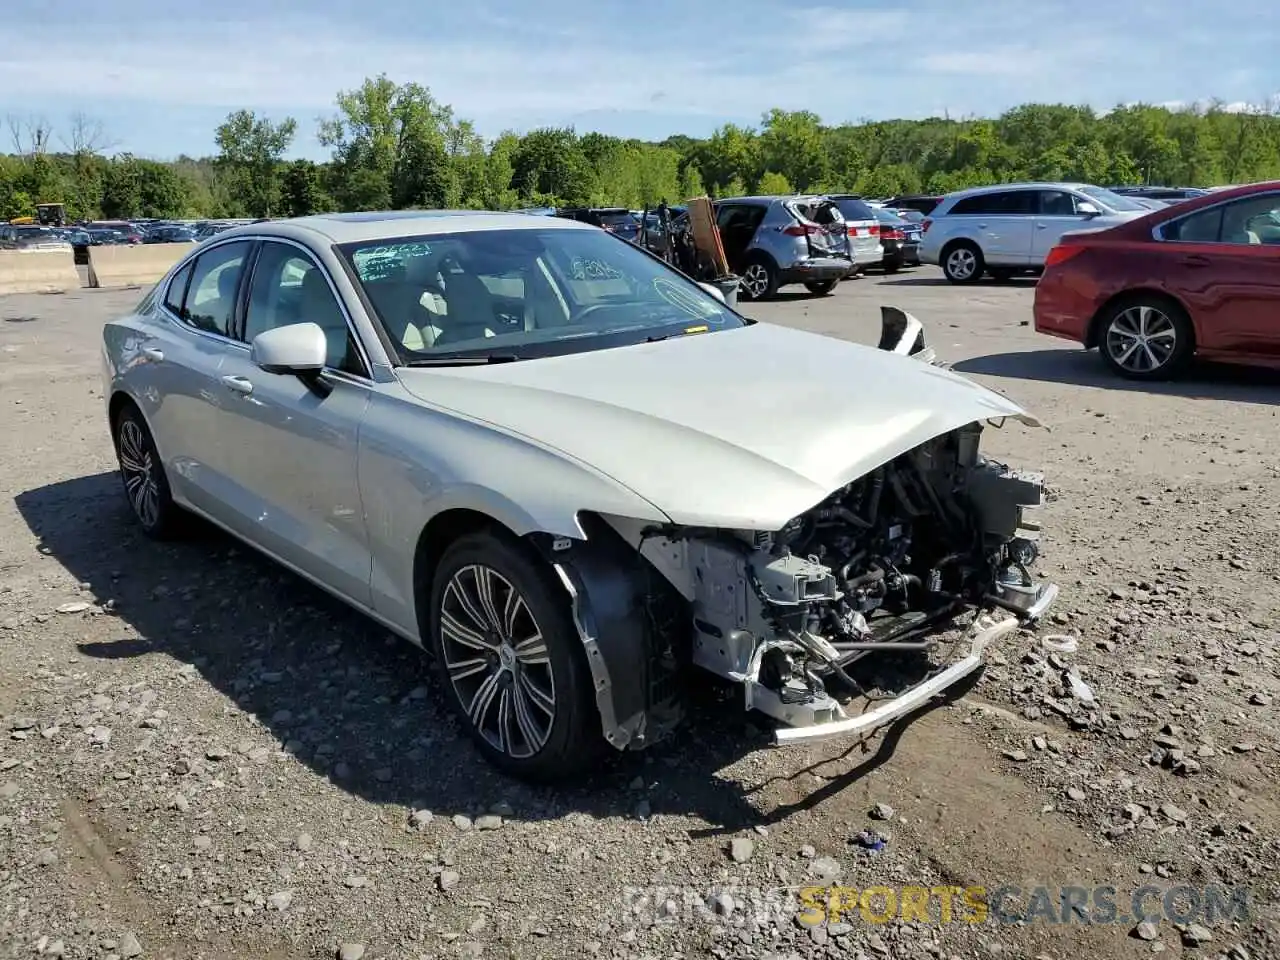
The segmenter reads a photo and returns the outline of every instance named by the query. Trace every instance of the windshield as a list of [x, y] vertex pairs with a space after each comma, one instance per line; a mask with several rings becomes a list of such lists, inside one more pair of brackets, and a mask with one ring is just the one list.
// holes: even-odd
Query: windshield
[[1136, 211], [1145, 212], [1148, 208], [1132, 199], [1122, 196], [1104, 188], [1091, 186], [1081, 187], [1081, 192], [1099, 201], [1104, 205], [1112, 210], [1124, 212], [1129, 211]]
[[625, 241], [598, 229], [525, 229], [488, 230], [347, 244], [337, 248], [348, 259], [381, 325], [407, 363], [428, 363], [454, 359], [521, 359], [586, 351], [741, 326], [748, 322], [682, 274]]

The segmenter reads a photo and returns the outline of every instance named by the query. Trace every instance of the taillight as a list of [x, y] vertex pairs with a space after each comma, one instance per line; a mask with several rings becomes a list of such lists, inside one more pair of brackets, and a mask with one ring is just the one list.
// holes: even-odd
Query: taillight
[[794, 236], [806, 236], [815, 235], [820, 232], [820, 228], [813, 224], [801, 224], [797, 223], [785, 227], [782, 232], [787, 235]]
[[869, 227], [869, 232], [871, 236], [877, 236], [881, 234], [881, 228], [879, 224], [874, 224]]
[[896, 240], [901, 241], [905, 239], [905, 234], [901, 230], [894, 228], [887, 228], [881, 232], [881, 238], [889, 240]]
[[921, 229], [922, 233], [927, 233], [933, 221], [927, 217], [921, 221]]
[[1065, 243], [1054, 246], [1048, 253], [1045, 260], [1045, 268], [1065, 262], [1083, 252], [1086, 248], [1082, 245]]

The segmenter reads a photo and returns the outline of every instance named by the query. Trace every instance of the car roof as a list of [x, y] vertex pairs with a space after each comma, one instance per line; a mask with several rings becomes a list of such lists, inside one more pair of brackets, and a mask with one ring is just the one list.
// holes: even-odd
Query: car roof
[[482, 212], [463, 210], [406, 210], [321, 214], [297, 218], [265, 221], [234, 227], [218, 235], [220, 240], [244, 235], [257, 236], [277, 236], [295, 239], [319, 237], [334, 244], [489, 230], [519, 230], [540, 229], [595, 230], [599, 228], [572, 220], [516, 213]]
[[969, 196], [981, 195], [992, 192], [998, 192], [1033, 189], [1068, 189], [1077, 190], [1094, 185], [1078, 182], [1056, 181], [1024, 181], [1011, 183], [969, 188], [948, 194], [944, 199], [956, 199]]

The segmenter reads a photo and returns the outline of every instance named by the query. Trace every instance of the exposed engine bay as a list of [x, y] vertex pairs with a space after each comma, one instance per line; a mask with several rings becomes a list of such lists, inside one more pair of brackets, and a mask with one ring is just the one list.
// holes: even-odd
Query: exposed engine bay
[[653, 532], [642, 550], [692, 602], [692, 661], [716, 674], [747, 685], [747, 704], [791, 725], [806, 726], [841, 719], [845, 714], [827, 688], [834, 681], [854, 695], [861, 690], [844, 668], [873, 651], [927, 650], [933, 642], [922, 637], [963, 610], [993, 605], [1020, 617], [1032, 616], [1047, 597], [1028, 569], [1038, 555], [1038, 525], [1026, 514], [1042, 503], [1042, 480], [1038, 474], [1020, 473], [979, 457], [980, 423], [931, 440], [840, 490], [775, 533], [678, 529]]
[[[836, 491], [774, 532], [677, 527], [618, 529], [679, 595], [688, 628], [677, 631], [688, 649], [676, 657], [742, 686], [746, 708], [758, 710], [785, 724], [776, 739], [783, 742], [877, 729], [890, 719], [905, 714], [982, 665], [983, 649], [1000, 635], [1040, 616], [1054, 601], [1058, 587], [1035, 578], [1030, 569], [1039, 554], [1039, 526], [1033, 515], [1043, 501], [1043, 477], [985, 459], [978, 450], [985, 424], [974, 422], [926, 441]], [[855, 661], [874, 653], [931, 650], [939, 634], [965, 612], [977, 612], [969, 631], [969, 653], [943, 666], [888, 705], [852, 717], [841, 704], [865, 692], [847, 670]], [[886, 307], [883, 348], [935, 363], [915, 319]]]

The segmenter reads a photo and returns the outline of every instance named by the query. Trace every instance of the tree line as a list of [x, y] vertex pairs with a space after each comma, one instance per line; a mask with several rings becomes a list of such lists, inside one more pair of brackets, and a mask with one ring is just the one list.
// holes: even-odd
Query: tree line
[[121, 153], [113, 155], [101, 127], [78, 115], [60, 132], [44, 121], [8, 119], [12, 153], [0, 154], [0, 219], [34, 215], [35, 203], [63, 202], [71, 219], [146, 217], [166, 218], [279, 217], [334, 210], [409, 208], [509, 209], [518, 207], [582, 205], [642, 207], [708, 193], [854, 192], [874, 197], [906, 192], [942, 193], [970, 186], [1027, 179], [1201, 186], [1280, 179], [1280, 109], [1229, 110], [1218, 104], [1182, 109], [1130, 104], [1102, 114], [1081, 105], [1025, 104], [994, 118], [899, 120], [825, 125], [814, 112], [771, 110], [757, 127], [725, 125], [703, 140], [679, 135], [654, 143], [556, 127], [504, 133], [489, 141], [420, 83], [397, 84], [383, 74], [336, 96], [334, 114], [319, 121], [317, 137], [332, 152], [329, 161], [283, 160], [299, 133], [296, 119], [272, 120], [248, 110], [235, 111], [215, 130], [216, 156], [159, 161]]

